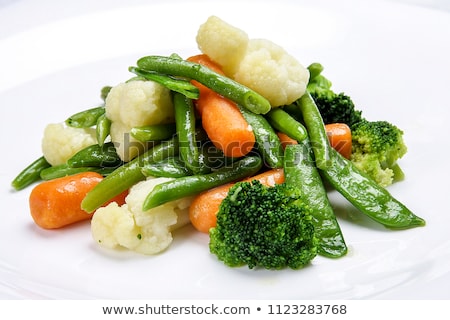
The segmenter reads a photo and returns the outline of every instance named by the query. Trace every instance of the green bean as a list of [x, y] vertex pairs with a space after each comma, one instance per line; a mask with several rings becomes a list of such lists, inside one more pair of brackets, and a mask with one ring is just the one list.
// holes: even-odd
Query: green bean
[[138, 67], [146, 71], [154, 72], [184, 77], [190, 79], [196, 80], [216, 92], [243, 106], [256, 114], [264, 114], [271, 110], [271, 106], [269, 101], [256, 92], [241, 84], [227, 77], [217, 73], [206, 67], [199, 64], [183, 60], [160, 56], [148, 56], [140, 59], [137, 62]]
[[352, 204], [363, 213], [374, 220], [388, 228], [393, 229], [405, 229], [425, 225], [425, 221], [411, 212], [406, 206], [396, 199], [384, 188], [380, 186], [357, 168], [351, 161], [343, 157], [336, 151], [332, 148], [331, 157], [332, 164], [328, 169], [320, 171], [323, 177]]
[[115, 169], [110, 167], [71, 167], [67, 164], [62, 164], [60, 165], [52, 166], [42, 170], [40, 176], [42, 180], [52, 180], [58, 178], [72, 175], [83, 172], [96, 172], [104, 176], [108, 175]]
[[122, 166], [121, 166], [116, 169], [90, 191], [83, 200], [81, 204], [82, 209], [88, 212], [93, 212], [109, 200], [125, 191], [138, 182], [143, 180], [146, 178], [141, 169], [147, 163], [160, 161], [168, 157], [177, 155], [179, 147], [178, 144], [178, 139], [175, 137], [167, 141], [164, 141], [160, 144], [155, 146]]
[[109, 142], [101, 146], [97, 144], [91, 145], [77, 152], [77, 153], [67, 160], [67, 164], [71, 167], [75, 168], [78, 167], [116, 167], [122, 164], [122, 161], [118, 155], [115, 148], [114, 143]]
[[30, 164], [24, 169], [15, 177], [11, 183], [12, 187], [16, 190], [21, 190], [25, 188], [35, 182], [41, 180], [40, 175], [41, 171], [51, 166], [43, 156], [41, 156]]
[[323, 256], [334, 258], [344, 256], [347, 252], [347, 247], [344, 238], [330, 202], [320, 174], [314, 163], [311, 146], [307, 138], [301, 141], [296, 145], [290, 145], [286, 146], [284, 168], [286, 184], [292, 185], [300, 190], [302, 195], [302, 199], [313, 211], [312, 218], [319, 243], [318, 248], [318, 253]]
[[204, 163], [200, 161], [200, 153], [199, 146], [196, 139], [196, 123], [194, 106], [192, 100], [180, 94], [176, 93], [174, 95], [174, 104], [176, 128], [177, 134], [179, 141], [180, 153], [180, 157], [191, 171], [196, 174], [206, 172], [207, 168], [203, 166]]
[[148, 125], [147, 126], [135, 127], [130, 130], [130, 134], [136, 139], [142, 142], [155, 141], [166, 140], [172, 137], [176, 132], [176, 126], [173, 122], [168, 124]]
[[259, 114], [252, 113], [239, 105], [238, 106], [243, 116], [248, 123], [251, 127], [254, 133], [256, 142], [256, 146], [258, 150], [261, 154], [264, 160], [265, 164], [272, 168], [281, 168], [283, 165], [283, 150], [281, 142], [274, 129], [269, 123], [265, 117]]
[[105, 101], [106, 101], [106, 99], [108, 95], [112, 88], [111, 86], [104, 86], [101, 90], [100, 95], [102, 100]]
[[194, 175], [175, 179], [155, 186], [151, 192], [147, 196], [143, 205], [143, 210], [148, 210], [168, 202], [176, 200], [184, 197], [196, 195], [201, 192], [220, 185], [245, 178], [246, 177], [254, 175], [262, 166], [261, 158], [257, 156], [250, 156], [241, 159], [229, 167], [223, 167], [212, 173], [200, 175]]
[[299, 100], [298, 104], [301, 110], [302, 115], [307, 129], [314, 153], [316, 165], [319, 169], [326, 169], [330, 167], [331, 163], [331, 158], [330, 153], [332, 148], [329, 142], [322, 117], [318, 108], [315, 102], [309, 93], [307, 91]]
[[141, 169], [143, 174], [147, 177], [151, 176], [156, 177], [161, 177], [178, 178], [190, 175], [192, 175], [192, 171], [188, 169], [183, 161], [178, 157], [169, 157], [169, 158], [162, 160], [158, 162], [154, 162], [145, 164]]
[[98, 117], [96, 124], [96, 135], [97, 141], [99, 146], [103, 146], [106, 139], [109, 136], [110, 132], [111, 122], [106, 116], [106, 114], [103, 114]]
[[129, 67], [129, 71], [134, 73], [139, 76], [147, 80], [153, 81], [158, 83], [166, 87], [170, 90], [182, 94], [188, 98], [193, 99], [198, 99], [199, 95], [199, 89], [188, 81], [187, 80], [174, 78], [167, 75], [161, 74], [154, 72], [147, 71], [139, 68], [133, 67]]
[[72, 115], [65, 121], [68, 126], [76, 128], [87, 128], [96, 125], [98, 119], [101, 115], [105, 113], [105, 109], [104, 106], [101, 106], [97, 107], [85, 110]]
[[274, 108], [267, 114], [267, 118], [269, 122], [274, 128], [280, 132], [284, 133], [293, 139], [299, 142], [305, 139], [308, 135], [306, 129], [303, 124], [298, 121], [290, 115], [285, 111], [280, 108]]

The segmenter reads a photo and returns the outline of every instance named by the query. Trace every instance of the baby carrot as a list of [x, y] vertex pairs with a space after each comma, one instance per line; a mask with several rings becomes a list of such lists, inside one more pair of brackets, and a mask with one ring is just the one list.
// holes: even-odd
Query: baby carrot
[[[202, 54], [192, 56], [187, 59], [187, 61], [194, 62], [202, 65], [207, 67], [212, 70], [224, 76], [224, 74], [220, 65], [210, 59], [208, 55]], [[197, 110], [201, 116], [204, 103], [209, 99], [202, 99], [207, 95], [213, 92], [214, 94], [214, 91], [197, 81], [191, 79], [191, 83], [196, 86], [199, 90], [199, 97], [203, 98], [196, 101]]]
[[[37, 225], [45, 229], [57, 229], [79, 221], [90, 219], [92, 215], [81, 209], [81, 202], [87, 193], [89, 191], [103, 179], [103, 176], [94, 172], [85, 172], [77, 174], [63, 177], [43, 182], [34, 187], [30, 193], [29, 202], [31, 216]], [[125, 192], [110, 201], [117, 201], [119, 205], [124, 204]]]
[[352, 139], [351, 130], [347, 124], [343, 123], [332, 123], [325, 125], [325, 129], [329, 140], [332, 147], [337, 151], [344, 157], [348, 159], [350, 158], [352, 149]]
[[[216, 147], [223, 151], [224, 155], [230, 157], [241, 157], [247, 154], [253, 149], [255, 142], [255, 137], [253, 132], [247, 121], [245, 120], [236, 104], [230, 100], [220, 95], [208, 88], [196, 82], [192, 83], [198, 87], [200, 92], [199, 97], [196, 101], [196, 107], [201, 117], [203, 127], [210, 139]], [[197, 55], [186, 59], [189, 61], [201, 64], [217, 72], [222, 72], [220, 66], [210, 60], [208, 56], [204, 55]]]
[[[233, 185], [233, 183], [229, 183], [203, 192], [197, 195], [193, 200], [190, 206], [189, 211], [190, 220], [193, 226], [199, 231], [204, 233], [208, 233], [210, 228], [214, 227], [216, 224], [216, 215], [219, 210], [219, 207], [222, 201], [227, 195], [229, 190]], [[280, 184], [284, 182], [284, 173], [282, 168], [275, 169], [272, 169], [246, 179], [243, 181], [249, 181], [258, 180], [264, 185], [269, 186], [273, 186], [276, 184]]]

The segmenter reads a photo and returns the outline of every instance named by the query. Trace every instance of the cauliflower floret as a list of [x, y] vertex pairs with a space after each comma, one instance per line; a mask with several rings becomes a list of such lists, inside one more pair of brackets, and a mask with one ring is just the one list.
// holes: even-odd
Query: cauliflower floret
[[112, 141], [120, 158], [124, 161], [129, 161], [138, 155], [146, 146], [130, 135], [130, 132], [133, 127], [166, 123], [174, 120], [174, 112], [169, 90], [161, 85], [151, 81], [131, 81], [126, 83], [122, 83], [112, 88], [107, 97], [105, 103], [106, 116], [112, 121], [110, 132]]
[[236, 72], [240, 62], [244, 56], [246, 51], [249, 39], [247, 34], [243, 31], [227, 23], [215, 16], [210, 16], [204, 24], [201, 25], [198, 31], [196, 39], [199, 49], [213, 60], [223, 67], [224, 74], [233, 74]]
[[262, 39], [253, 39], [249, 41], [246, 53], [233, 77], [237, 81], [245, 85], [259, 93], [269, 100], [273, 107], [291, 104], [298, 99], [305, 93], [309, 78], [309, 71], [304, 67], [294, 58], [286, 52], [283, 48], [268, 40]]
[[131, 188], [125, 204], [119, 207], [115, 201], [106, 206], [98, 209], [95, 213], [91, 221], [91, 231], [94, 239], [101, 245], [109, 248], [124, 247], [139, 253], [150, 255], [159, 253], [167, 248], [172, 242], [172, 231], [189, 223], [188, 210], [193, 197], [187, 197], [166, 203], [162, 205], [147, 211], [142, 211], [142, 205], [148, 193], [158, 184], [171, 180], [168, 178], [151, 178], [135, 185]]
[[275, 107], [290, 104], [298, 99], [305, 93], [307, 84], [309, 80], [309, 71], [293, 57], [286, 52], [283, 48], [268, 40], [262, 39], [249, 39], [246, 33], [224, 22], [213, 15], [199, 29], [196, 38], [199, 49], [213, 60], [221, 65], [226, 75], [231, 78], [254, 90], [263, 96]]
[[97, 143], [95, 129], [91, 128], [75, 128], [66, 126], [62, 123], [55, 123], [53, 124], [48, 124], [44, 130], [41, 146], [44, 157], [52, 166], [63, 164], [76, 153], [84, 148]]

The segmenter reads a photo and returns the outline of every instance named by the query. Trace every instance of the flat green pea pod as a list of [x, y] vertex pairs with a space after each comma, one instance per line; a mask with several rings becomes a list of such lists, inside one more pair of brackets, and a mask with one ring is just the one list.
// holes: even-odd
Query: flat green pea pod
[[145, 71], [159, 73], [191, 79], [197, 81], [221, 95], [243, 106], [249, 110], [257, 114], [264, 114], [271, 110], [271, 106], [269, 101], [259, 94], [247, 87], [227, 77], [215, 72], [209, 68], [199, 64], [177, 58], [160, 56], [147, 56], [140, 58], [137, 62], [137, 66]]
[[158, 162], [154, 162], [145, 164], [141, 169], [143, 174], [147, 177], [151, 176], [154, 177], [159, 177], [178, 178], [188, 176], [194, 174], [186, 166], [184, 162], [178, 157], [170, 157], [165, 159]]
[[283, 150], [281, 142], [274, 129], [267, 120], [264, 116], [257, 114], [253, 113], [238, 105], [239, 108], [243, 116], [248, 123], [251, 127], [255, 136], [256, 144], [257, 149], [261, 154], [264, 160], [265, 164], [272, 168], [279, 168], [283, 167]]
[[42, 180], [52, 180], [58, 178], [72, 175], [77, 174], [83, 172], [96, 172], [104, 176], [108, 175], [115, 169], [110, 167], [71, 167], [67, 164], [62, 164], [60, 165], [52, 166], [42, 170], [40, 176]]
[[260, 157], [256, 156], [249, 156], [235, 162], [229, 167], [223, 167], [212, 173], [200, 175], [195, 175], [179, 178], [157, 185], [147, 196], [143, 204], [143, 210], [148, 210], [168, 202], [189, 196], [195, 195], [201, 192], [224, 184], [242, 179], [253, 175], [261, 169], [262, 165], [262, 161]]
[[323, 177], [354, 206], [369, 217], [388, 228], [393, 229], [404, 229], [421, 226], [425, 226], [425, 220], [412, 213], [406, 206], [396, 199], [384, 188], [380, 186], [370, 178], [359, 170], [351, 161], [341, 156], [338, 152], [333, 149], [331, 153], [331, 157], [332, 165], [326, 170], [320, 170]]
[[97, 124], [97, 121], [100, 116], [105, 113], [105, 109], [104, 106], [101, 106], [89, 109], [74, 114], [67, 119], [65, 121], [66, 124], [71, 127], [78, 128], [86, 128], [91, 127]]
[[111, 141], [101, 146], [96, 144], [86, 147], [78, 152], [67, 160], [67, 164], [71, 167], [75, 168], [78, 167], [116, 167], [122, 164], [122, 160], [120, 158], [117, 153], [114, 145]]
[[142, 142], [155, 141], [165, 140], [171, 138], [176, 132], [176, 126], [173, 122], [168, 124], [148, 125], [147, 126], [135, 127], [130, 130], [130, 134], [136, 139]]
[[347, 252], [347, 247], [344, 238], [330, 202], [320, 174], [314, 163], [311, 147], [307, 138], [295, 145], [290, 145], [286, 146], [284, 167], [285, 177], [285, 183], [293, 186], [301, 191], [302, 198], [313, 210], [312, 216], [315, 230], [318, 241], [318, 253], [323, 256], [333, 258], [344, 256]]
[[331, 163], [331, 157], [330, 153], [332, 148], [329, 142], [322, 117], [316, 104], [308, 91], [297, 101], [299, 106], [307, 129], [314, 153], [316, 165], [319, 169], [326, 169], [330, 167]]
[[142, 172], [141, 168], [148, 163], [157, 162], [172, 156], [178, 155], [179, 146], [178, 145], [178, 138], [176, 137], [171, 139], [155, 146], [132, 160], [117, 168], [90, 191], [86, 195], [81, 204], [81, 208], [87, 212], [91, 213], [108, 201], [131, 187], [138, 182], [146, 179], [146, 176]]
[[303, 124], [298, 121], [293, 117], [285, 111], [280, 108], [273, 108], [266, 116], [269, 122], [274, 128], [280, 132], [284, 133], [293, 139], [299, 142], [303, 140], [307, 137], [307, 131]]
[[41, 156], [30, 164], [24, 169], [15, 177], [11, 183], [12, 187], [16, 190], [21, 190], [25, 188], [35, 182], [41, 179], [40, 175], [43, 170], [51, 166], [43, 156]]
[[98, 117], [96, 124], [96, 135], [97, 141], [99, 146], [103, 146], [107, 137], [110, 135], [111, 120], [107, 118], [105, 113]]

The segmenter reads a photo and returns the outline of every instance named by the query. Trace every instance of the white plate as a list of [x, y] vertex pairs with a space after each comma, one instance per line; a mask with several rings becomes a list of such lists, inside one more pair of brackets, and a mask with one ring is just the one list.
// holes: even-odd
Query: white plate
[[[80, 7], [68, 8], [49, 1], [34, 5], [30, 15], [22, 2], [10, 3], [0, 10], [2, 24], [8, 22], [12, 32], [0, 32], [0, 110], [2, 153], [0, 169], [2, 202], [0, 230], [0, 298], [138, 298], [330, 299], [396, 298], [401, 299], [450, 299], [450, 240], [449, 236], [450, 216], [448, 211], [449, 151], [447, 121], [449, 117], [448, 78], [450, 71], [450, 17], [448, 13], [390, 2], [359, 3], [355, 1], [277, 1], [260, 2], [163, 1], [149, 4], [134, 0], [125, 7], [79, 1]], [[188, 227], [176, 232], [173, 245], [163, 254], [148, 257], [124, 251], [106, 251], [92, 242], [88, 223], [80, 224], [63, 230], [45, 231], [34, 225], [29, 214], [27, 199], [31, 188], [14, 193], [8, 184], [20, 170], [40, 155], [40, 140], [46, 123], [63, 121], [70, 114], [100, 103], [99, 90], [104, 85], [113, 85], [130, 77], [126, 69], [142, 55], [178, 53], [185, 56], [197, 53], [195, 35], [199, 26], [212, 13], [243, 29], [253, 38], [268, 38], [282, 45], [305, 65], [318, 60], [324, 65], [326, 74], [333, 80], [335, 89], [349, 93], [368, 119], [387, 119], [404, 129], [409, 151], [400, 163], [406, 174], [406, 180], [389, 188], [392, 194], [427, 221], [426, 227], [402, 231], [391, 231], [379, 226], [357, 212], [337, 194], [330, 194], [338, 209], [338, 218], [350, 249], [347, 256], [336, 260], [317, 257], [309, 267], [296, 271], [249, 270], [245, 268], [230, 269], [216, 260], [208, 251], [208, 238]]]

